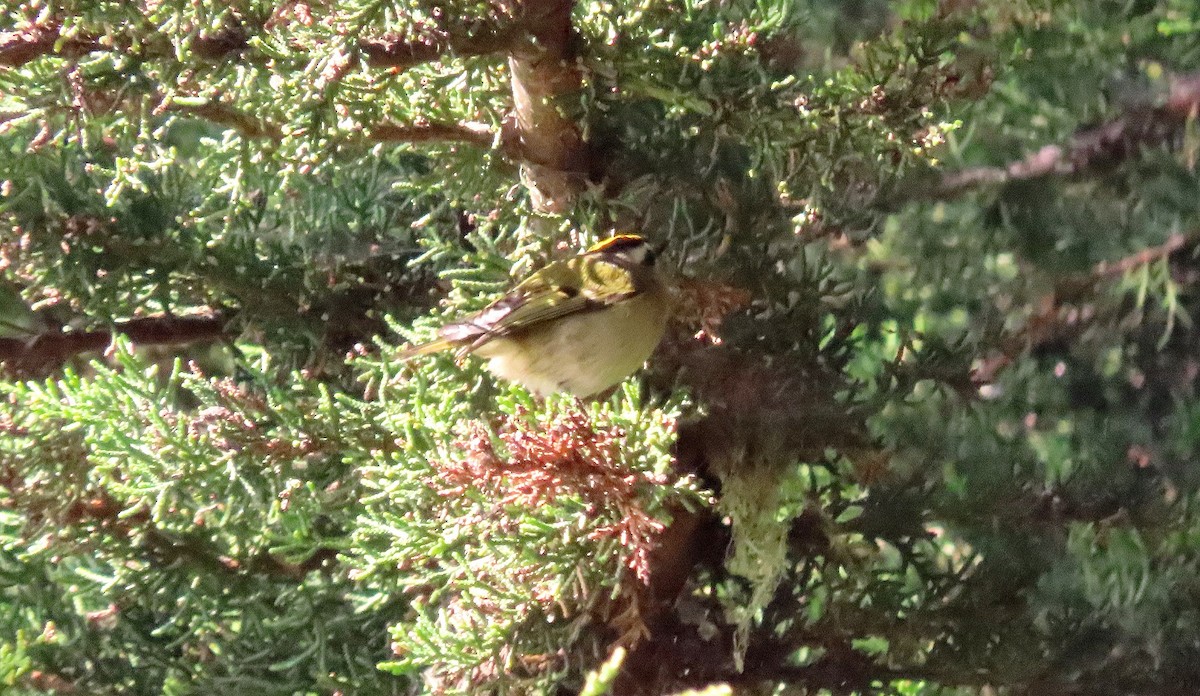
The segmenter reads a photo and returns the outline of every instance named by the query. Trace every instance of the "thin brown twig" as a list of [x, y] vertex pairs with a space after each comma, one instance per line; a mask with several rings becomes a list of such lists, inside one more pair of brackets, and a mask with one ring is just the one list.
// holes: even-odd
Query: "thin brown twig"
[[1174, 233], [1164, 243], [1140, 251], [1112, 262], [1103, 261], [1097, 264], [1087, 273], [1066, 278], [1058, 282], [1054, 291], [1043, 296], [1035, 312], [1020, 329], [1006, 337], [995, 351], [983, 359], [973, 371], [972, 382], [977, 385], [993, 382], [998, 373], [1013, 363], [1022, 354], [1033, 348], [1066, 338], [1079, 335], [1095, 322], [1098, 317], [1094, 311], [1067, 306], [1089, 293], [1099, 283], [1114, 280], [1138, 268], [1168, 258], [1173, 254], [1200, 243], [1200, 229], [1187, 233]]
[[[496, 133], [485, 124], [474, 122], [453, 123], [423, 120], [413, 124], [385, 123], [367, 127], [362, 135], [356, 138], [347, 138], [344, 142], [390, 143], [458, 142], [489, 148], [497, 144]], [[277, 124], [250, 115], [227, 103], [215, 101], [199, 104], [186, 104], [173, 101], [161, 106], [160, 111], [189, 115], [232, 129], [246, 138], [280, 140], [284, 137], [283, 128]], [[514, 158], [521, 157], [515, 139], [502, 131], [498, 146], [501, 151]], [[24, 116], [23, 111], [0, 112], [0, 129], [7, 122]]]
[[1102, 280], [1118, 278], [1131, 271], [1159, 260], [1167, 258], [1173, 253], [1200, 240], [1200, 231], [1195, 231], [1189, 234], [1177, 233], [1172, 235], [1162, 244], [1148, 248], [1113, 262], [1101, 262], [1097, 264], [1089, 275], [1089, 280], [1093, 283]]
[[277, 126], [262, 119], [258, 119], [236, 109], [228, 104], [211, 101], [205, 104], [195, 106], [172, 103], [166, 107], [167, 111], [184, 113], [202, 118], [216, 124], [227, 126], [250, 138], [267, 138], [277, 140], [283, 137], [282, 130]]
[[484, 147], [491, 147], [495, 141], [494, 132], [485, 124], [472, 122], [450, 123], [431, 121], [424, 121], [407, 125], [393, 124], [380, 124], [367, 129], [366, 140], [383, 143], [402, 142], [410, 143], [434, 141], [449, 142], [464, 142]]

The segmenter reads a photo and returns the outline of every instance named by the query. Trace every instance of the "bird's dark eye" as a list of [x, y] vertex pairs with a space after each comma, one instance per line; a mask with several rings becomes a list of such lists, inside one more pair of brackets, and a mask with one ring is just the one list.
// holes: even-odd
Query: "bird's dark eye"
[[654, 266], [657, 256], [656, 251], [651, 246], [647, 245], [644, 248], [642, 264], [646, 266]]

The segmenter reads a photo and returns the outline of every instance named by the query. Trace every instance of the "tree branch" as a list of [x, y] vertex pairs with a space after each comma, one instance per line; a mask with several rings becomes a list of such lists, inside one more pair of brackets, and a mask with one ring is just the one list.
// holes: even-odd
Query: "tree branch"
[[197, 566], [220, 575], [263, 575], [297, 581], [309, 573], [326, 566], [336, 558], [337, 551], [330, 548], [318, 548], [307, 558], [297, 563], [280, 559], [264, 551], [245, 561], [239, 560], [215, 551], [199, 537], [193, 536], [182, 537], [164, 532], [154, 525], [149, 513], [143, 509], [127, 515], [127, 504], [118, 500], [104, 490], [87, 500], [76, 501], [67, 508], [64, 521], [69, 524], [91, 522], [116, 535], [128, 538], [141, 537], [144, 547], [164, 566], [182, 562]]
[[574, 31], [570, 21], [574, 0], [525, 0], [522, 8], [529, 32], [526, 40], [514, 46], [509, 55], [514, 108], [513, 115], [517, 142], [527, 164], [524, 172], [535, 210], [546, 213], [561, 213], [569, 207], [582, 187], [581, 174], [588, 170], [589, 154], [576, 123], [559, 112], [558, 99], [579, 89], [581, 78], [570, 47]]
[[0, 337], [0, 361], [7, 369], [20, 374], [39, 374], [55, 369], [72, 357], [81, 353], [104, 350], [118, 334], [125, 335], [137, 345], [178, 345], [224, 337], [226, 318], [215, 313], [210, 315], [182, 317], [168, 316], [145, 317], [115, 323], [111, 330], [74, 331], [48, 331], [27, 339]]
[[[427, 36], [412, 38], [390, 35], [359, 40], [358, 45], [362, 59], [372, 68], [402, 70], [449, 55], [478, 56], [504, 52], [523, 36], [526, 27], [520, 22], [513, 22], [506, 26], [482, 31], [470, 36], [457, 36], [440, 28]], [[60, 43], [61, 25], [56, 20], [18, 31], [0, 33], [0, 66], [19, 67], [38, 58], [49, 55], [75, 57], [94, 51], [126, 50], [133, 42], [128, 40], [104, 44], [92, 37], [74, 37]], [[250, 48], [251, 33], [238, 24], [192, 38], [191, 50], [205, 60], [218, 61], [241, 55]], [[174, 56], [174, 45], [161, 34], [161, 40], [153, 41], [146, 37], [138, 43], [142, 51], [151, 57], [162, 58]]]
[[57, 23], [46, 25], [36, 25], [24, 30], [0, 33], [0, 66], [18, 67], [44, 55], [54, 54], [70, 57], [81, 55], [96, 49], [98, 45], [95, 41], [85, 38], [75, 38], [64, 41], [56, 50], [56, 45], [60, 37], [60, 27]]
[[1048, 176], [1078, 176], [1093, 171], [1112, 167], [1135, 156], [1146, 149], [1156, 147], [1172, 141], [1187, 123], [1200, 112], [1200, 72], [1177, 76], [1171, 82], [1166, 100], [1159, 106], [1142, 106], [1102, 124], [1080, 131], [1066, 145], [1047, 145], [1023, 159], [1001, 166], [974, 167], [944, 174], [933, 182], [926, 180], [905, 182], [895, 200], [948, 200], [980, 188]]
[[521, 22], [514, 22], [504, 27], [480, 32], [468, 37], [456, 36], [449, 32], [440, 30], [430, 36], [414, 39], [388, 36], [361, 40], [358, 45], [370, 66], [374, 68], [397, 68], [402, 70], [422, 63], [434, 61], [448, 54], [460, 56], [480, 56], [506, 51], [521, 37], [526, 29]]
[[42, 670], [32, 670], [22, 677], [22, 685], [35, 690], [56, 694], [68, 695], [80, 693], [80, 689], [69, 679], [59, 674]]

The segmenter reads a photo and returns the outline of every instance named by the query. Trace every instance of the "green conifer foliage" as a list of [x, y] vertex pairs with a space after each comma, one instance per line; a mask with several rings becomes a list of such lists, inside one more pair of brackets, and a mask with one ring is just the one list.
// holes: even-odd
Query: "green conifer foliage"
[[[1194, 321], [1200, 239], [1200, 15], [1192, 2], [1004, 0], [485, 0], [149, 0], [135, 2], [25, 0], [0, 7], [0, 693], [33, 694], [1189, 694], [1200, 675], [1200, 518], [1196, 517], [1200, 341]], [[657, 244], [679, 295], [673, 324], [645, 370], [597, 399], [539, 398], [490, 376], [479, 359], [439, 353], [402, 364], [396, 356], [447, 321], [488, 305], [518, 278], [617, 231], [636, 231]]]

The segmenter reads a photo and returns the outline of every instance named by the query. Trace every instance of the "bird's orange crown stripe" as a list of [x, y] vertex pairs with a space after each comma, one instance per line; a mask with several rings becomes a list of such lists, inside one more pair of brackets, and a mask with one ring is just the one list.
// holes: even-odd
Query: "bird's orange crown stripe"
[[622, 247], [645, 243], [645, 239], [641, 236], [636, 234], [619, 234], [601, 241], [595, 244], [587, 250], [587, 253], [594, 253]]

